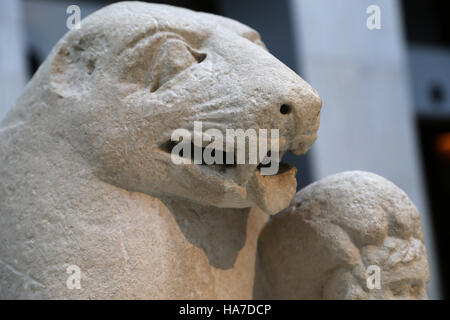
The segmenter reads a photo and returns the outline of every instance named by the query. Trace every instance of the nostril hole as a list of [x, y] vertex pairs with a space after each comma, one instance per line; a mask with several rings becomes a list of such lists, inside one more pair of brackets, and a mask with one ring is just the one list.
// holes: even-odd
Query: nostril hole
[[284, 114], [289, 114], [291, 111], [291, 107], [289, 105], [285, 104], [284, 104], [282, 105], [281, 105], [280, 109], [280, 113], [286, 115]]

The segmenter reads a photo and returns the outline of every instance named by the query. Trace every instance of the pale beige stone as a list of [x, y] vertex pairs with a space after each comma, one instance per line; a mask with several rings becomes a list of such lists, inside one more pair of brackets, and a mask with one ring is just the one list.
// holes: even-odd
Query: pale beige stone
[[[298, 192], [290, 207], [274, 217], [264, 228], [260, 237], [258, 251], [258, 267], [255, 280], [255, 298], [314, 299], [427, 299], [426, 285], [429, 280], [429, 270], [424, 243], [420, 214], [404, 192], [387, 180], [375, 174], [357, 171], [351, 171], [333, 175], [314, 183]], [[368, 266], [379, 266], [381, 287], [369, 289], [367, 279], [374, 274]]]
[[[316, 138], [321, 102], [317, 93], [296, 74], [267, 52], [256, 31], [230, 19], [168, 6], [134, 2], [113, 4], [83, 20], [81, 29], [68, 32], [59, 42], [28, 85], [15, 106], [0, 126], [0, 298], [103, 299], [166, 299], [333, 298], [368, 298], [423, 297], [428, 272], [419, 215], [404, 193], [382, 178], [366, 173], [346, 173], [325, 179], [299, 192], [291, 209], [276, 216], [264, 229], [269, 213], [274, 214], [288, 206], [295, 192], [295, 168], [285, 168], [276, 176], [261, 176], [256, 164], [227, 167], [172, 163], [167, 147], [172, 131], [179, 128], [193, 129], [193, 121], [202, 121], [206, 129], [280, 129], [280, 150], [301, 154], [308, 150]], [[368, 292], [363, 285], [364, 267], [371, 264], [382, 265], [383, 289]], [[67, 288], [66, 267], [77, 265], [82, 273], [80, 290]], [[290, 105], [292, 113], [280, 114], [281, 104]]]
[[[204, 129], [280, 129], [281, 150], [300, 154], [307, 151], [316, 138], [321, 102], [317, 93], [297, 75], [269, 53], [263, 45], [257, 32], [235, 21], [221, 17], [163, 5], [132, 2], [110, 5], [83, 20], [81, 29], [68, 32], [58, 43], [40, 68], [0, 127], [0, 298], [205, 298], [252, 298], [257, 238], [267, 216], [259, 208], [273, 214], [288, 206], [295, 192], [295, 169], [291, 168], [275, 176], [261, 176], [256, 165], [241, 165], [231, 168], [173, 164], [165, 147], [174, 129], [181, 128], [191, 129], [195, 120], [203, 121]], [[68, 265], [77, 265], [81, 270], [81, 290], [66, 287]], [[280, 113], [281, 104], [288, 104], [292, 110], [288, 115]]]

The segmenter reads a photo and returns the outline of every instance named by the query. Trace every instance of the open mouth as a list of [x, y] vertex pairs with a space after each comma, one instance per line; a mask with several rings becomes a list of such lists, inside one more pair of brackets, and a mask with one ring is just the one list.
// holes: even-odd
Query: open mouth
[[[199, 166], [206, 166], [217, 171], [219, 173], [225, 173], [231, 169], [236, 168], [236, 161], [234, 152], [228, 152], [216, 149], [208, 150], [212, 158], [221, 157], [224, 163], [208, 163], [203, 156], [207, 148], [208, 147], [200, 147], [196, 145], [191, 141], [189, 142], [180, 142], [180, 147], [182, 147], [177, 156], [184, 158]], [[174, 141], [170, 140], [160, 145], [160, 150], [172, 154], [173, 150], [178, 143]], [[190, 150], [189, 154], [184, 154], [184, 150]]]
[[[186, 148], [182, 148], [176, 156], [182, 157], [188, 160], [202, 168], [206, 167], [211, 170], [215, 171], [219, 174], [231, 173], [231, 171], [235, 170], [237, 166], [236, 151], [229, 152], [215, 148], [197, 146], [191, 141], [189, 142], [179, 142], [185, 145]], [[270, 175], [279, 175], [294, 168], [293, 166], [281, 161], [273, 162], [275, 161], [272, 157], [270, 149], [267, 153], [266, 158], [262, 159], [259, 163], [255, 165], [255, 170], [263, 176], [267, 175], [267, 169], [274, 167], [278, 169]], [[173, 150], [178, 143], [174, 141], [170, 140], [163, 143], [159, 149], [169, 154], [172, 154]], [[213, 159], [218, 158], [223, 160], [218, 163], [214, 161], [207, 161], [203, 156], [207, 151]], [[285, 152], [285, 151], [279, 153], [278, 160], [282, 158]], [[183, 154], [185, 150], [190, 150], [190, 154]], [[266, 172], [262, 174], [262, 170]]]
[[[257, 164], [238, 164], [236, 160], [236, 149], [230, 152], [205, 146], [207, 147], [196, 146], [192, 141], [175, 142], [170, 140], [160, 145], [159, 150], [171, 157], [176, 156], [187, 160], [187, 164], [195, 165], [199, 169], [202, 174], [210, 175], [214, 175], [227, 181], [228, 190], [242, 190], [234, 194], [242, 194], [241, 200], [232, 200], [225, 195], [224, 202], [216, 205], [226, 207], [232, 206], [232, 202], [241, 203], [253, 203], [268, 214], [273, 214], [277, 213], [288, 206], [296, 191], [296, 177], [297, 169], [289, 164], [279, 161], [287, 150], [279, 152], [279, 157], [273, 157], [270, 150], [266, 157]], [[206, 152], [213, 158], [217, 156], [223, 160], [223, 164], [203, 158]]]

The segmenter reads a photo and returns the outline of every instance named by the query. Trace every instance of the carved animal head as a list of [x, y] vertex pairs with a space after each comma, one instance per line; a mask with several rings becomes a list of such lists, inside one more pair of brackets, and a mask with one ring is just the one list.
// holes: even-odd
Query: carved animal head
[[171, 161], [170, 150], [171, 133], [176, 129], [184, 128], [192, 132], [194, 121], [202, 121], [204, 131], [214, 127], [225, 134], [225, 129], [280, 129], [280, 155], [289, 150], [296, 154], [305, 153], [316, 139], [321, 105], [320, 97], [306, 82], [267, 51], [257, 32], [242, 24], [226, 18], [169, 6], [134, 2], [123, 2], [106, 7], [83, 20], [80, 29], [68, 32], [58, 43], [32, 81], [42, 88], [40, 95], [47, 103], [47, 108], [57, 115], [58, 124], [50, 124], [85, 160], [100, 179], [130, 191], [137, 191], [151, 195], [177, 197], [219, 207], [249, 207], [256, 204], [268, 212], [277, 212], [287, 206], [295, 192], [295, 169], [283, 167], [277, 175], [261, 176], [258, 164], [235, 165], [175, 164]]

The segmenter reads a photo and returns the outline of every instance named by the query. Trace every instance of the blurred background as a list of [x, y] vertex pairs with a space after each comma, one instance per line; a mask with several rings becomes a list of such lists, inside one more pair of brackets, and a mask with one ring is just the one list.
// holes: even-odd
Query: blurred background
[[[450, 270], [450, 251], [446, 247], [449, 243], [450, 181], [450, 20], [445, 9], [445, 1], [355, 0], [174, 0], [151, 2], [165, 3], [222, 15], [238, 20], [256, 29], [271, 52], [305, 79], [320, 93], [323, 101], [319, 138], [308, 155], [301, 157], [286, 156], [285, 160], [299, 167], [298, 182], [300, 188], [327, 175], [347, 170], [367, 170], [381, 175], [392, 181], [406, 192], [421, 212], [432, 277], [428, 290], [431, 299], [450, 298], [450, 278], [445, 270]], [[23, 88], [46, 57], [55, 43], [67, 32], [66, 22], [70, 14], [66, 13], [67, 6], [75, 4], [81, 8], [81, 19], [96, 10], [115, 1], [13, 0], [1, 0], [0, 5], [0, 121], [14, 104]], [[380, 29], [369, 29], [366, 22], [372, 14], [365, 11], [371, 4], [380, 7]]]

